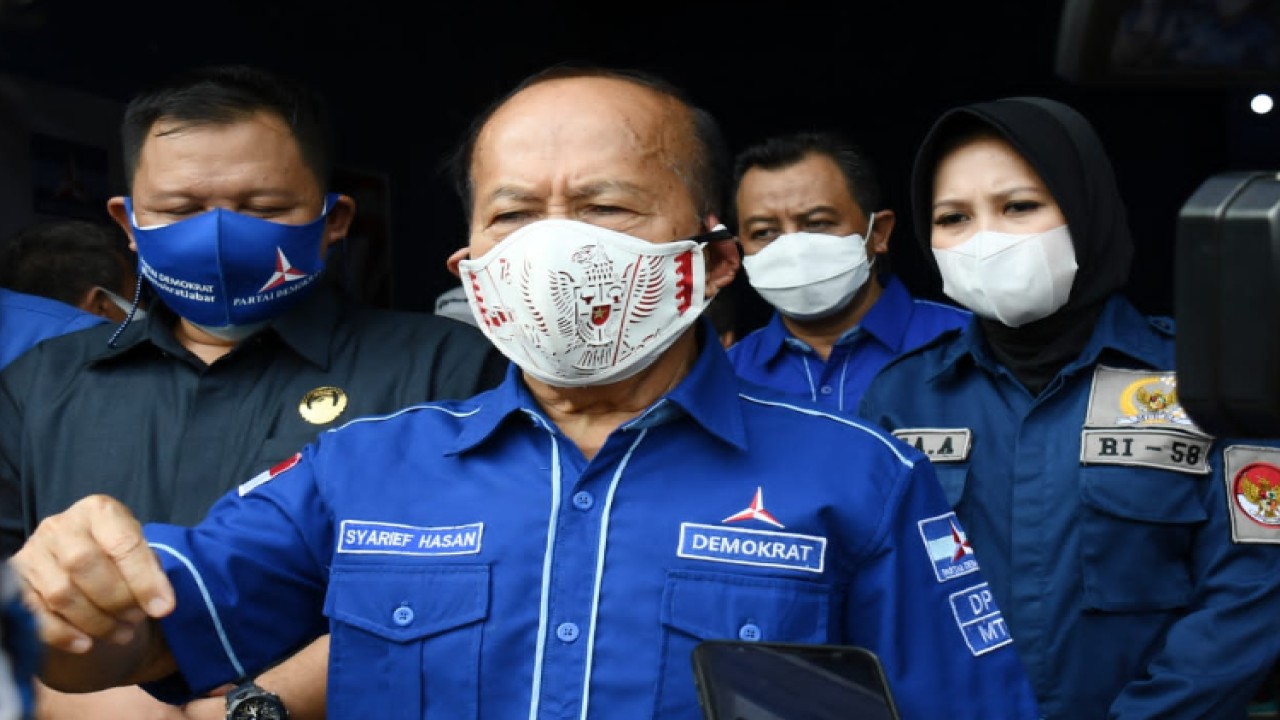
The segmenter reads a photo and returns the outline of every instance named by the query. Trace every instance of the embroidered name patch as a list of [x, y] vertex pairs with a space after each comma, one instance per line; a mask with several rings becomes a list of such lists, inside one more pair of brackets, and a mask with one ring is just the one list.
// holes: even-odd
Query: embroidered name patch
[[678, 548], [678, 557], [734, 564], [781, 568], [817, 573], [823, 572], [827, 539], [815, 536], [687, 523], [682, 523]]
[[961, 528], [954, 512], [918, 521], [918, 526], [924, 545], [932, 564], [938, 582], [944, 582], [977, 571], [979, 566], [966, 535]]
[[438, 556], [476, 554], [480, 553], [483, 530], [483, 523], [446, 527], [420, 527], [369, 521], [345, 520], [340, 524], [338, 552], [357, 554], [389, 554], [427, 556]]
[[931, 462], [937, 463], [954, 462], [962, 462], [968, 460], [972, 445], [972, 431], [967, 428], [902, 428], [893, 431], [893, 435], [928, 456]]
[[1226, 492], [1230, 502], [1232, 540], [1237, 543], [1257, 543], [1280, 544], [1280, 449], [1266, 446], [1232, 445], [1225, 449], [1223, 455]]
[[965, 640], [972, 654], [978, 656], [1011, 643], [1012, 639], [1001, 613], [995, 603], [987, 583], [983, 583], [949, 595], [954, 616]]
[[1207, 461], [1212, 440], [1172, 430], [1143, 429], [1139, 430], [1114, 430], [1086, 429], [1082, 431], [1080, 460], [1082, 464], [1099, 464], [1143, 466], [1204, 475], [1212, 472]]

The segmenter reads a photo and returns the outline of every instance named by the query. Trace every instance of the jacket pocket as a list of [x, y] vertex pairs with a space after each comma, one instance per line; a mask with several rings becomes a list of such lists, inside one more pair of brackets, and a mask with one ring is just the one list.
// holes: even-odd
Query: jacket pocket
[[329, 692], [331, 717], [367, 717], [371, 703], [377, 704], [379, 718], [418, 720], [423, 717], [474, 718], [478, 716], [481, 637], [490, 602], [490, 575], [488, 566], [439, 566], [417, 567], [387, 564], [334, 567], [324, 610], [331, 621]]
[[1189, 605], [1193, 588], [1191, 573], [1185, 562], [1196, 531], [1209, 517], [1200, 499], [1200, 483], [1205, 480], [1169, 471], [1127, 467], [1081, 467], [1081, 546], [1084, 606], [1089, 609], [1121, 612], [1174, 610]]
[[711, 639], [736, 639], [806, 643], [824, 643], [830, 641], [834, 590], [830, 586], [792, 579], [686, 571], [670, 571], [667, 575], [661, 614], [664, 643], [655, 718], [675, 717], [687, 713], [688, 707], [698, 707], [692, 668], [692, 650], [699, 641]]

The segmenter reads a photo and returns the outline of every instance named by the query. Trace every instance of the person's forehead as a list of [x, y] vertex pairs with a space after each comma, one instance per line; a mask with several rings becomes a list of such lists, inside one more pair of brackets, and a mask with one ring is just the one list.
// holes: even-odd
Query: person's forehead
[[1034, 180], [1036, 184], [1043, 184], [1032, 165], [1008, 142], [1000, 138], [984, 137], [966, 142], [952, 149], [941, 157], [935, 171], [935, 184], [979, 186], [1011, 181], [1015, 179], [1022, 181]]
[[319, 183], [305, 162], [297, 139], [289, 125], [278, 115], [262, 112], [220, 122], [194, 122], [170, 118], [160, 118], [149, 128], [138, 158], [137, 179], [165, 176], [171, 183], [181, 176], [199, 171], [192, 181], [208, 180], [237, 176], [239, 180], [278, 183], [284, 181], [311, 184]]
[[633, 165], [643, 165], [653, 161], [668, 164], [687, 150], [688, 133], [679, 119], [682, 110], [675, 101], [648, 88], [626, 81], [608, 78], [573, 78], [542, 82], [523, 90], [497, 110], [478, 134], [472, 161], [472, 172], [477, 179], [492, 170], [527, 160], [529, 155], [542, 155], [547, 161], [564, 160], [561, 153], [574, 152], [572, 159], [586, 162], [593, 158], [621, 160]]
[[787, 205], [839, 204], [856, 206], [856, 202], [840, 169], [830, 157], [820, 153], [810, 153], [797, 162], [777, 168], [754, 167], [744, 173], [737, 194], [740, 210], [749, 213], [752, 208], [774, 204]]

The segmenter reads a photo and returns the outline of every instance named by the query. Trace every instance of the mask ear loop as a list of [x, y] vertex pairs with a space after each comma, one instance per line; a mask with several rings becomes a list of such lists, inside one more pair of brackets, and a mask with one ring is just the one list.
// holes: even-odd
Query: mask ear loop
[[107, 343], [109, 348], [116, 348], [115, 342], [125, 329], [132, 321], [138, 309], [142, 290], [143, 276], [140, 261], [137, 270], [135, 289], [131, 306], [124, 319], [112, 334]]
[[701, 244], [705, 244], [714, 241], [735, 239], [735, 234], [722, 224], [719, 224], [709, 231], [688, 238], [688, 240]]
[[[864, 239], [864, 244], [872, 242], [872, 233], [876, 216], [876, 212], [871, 212], [868, 225], [867, 235]], [[879, 253], [869, 253], [868, 268], [869, 277], [874, 269]]]

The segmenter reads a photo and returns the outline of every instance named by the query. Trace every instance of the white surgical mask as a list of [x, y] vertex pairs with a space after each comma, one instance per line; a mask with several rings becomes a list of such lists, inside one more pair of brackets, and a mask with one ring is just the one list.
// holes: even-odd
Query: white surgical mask
[[1063, 225], [1039, 234], [1009, 234], [986, 231], [978, 232], [971, 238], [951, 248], [932, 248], [944, 285], [943, 290], [946, 295], [978, 315], [1014, 328], [1048, 317], [1066, 304], [1078, 268], [1068, 227]]
[[[815, 233], [792, 233], [779, 236], [755, 254], [744, 257], [742, 263], [752, 287], [782, 315], [800, 321], [821, 319], [842, 310], [869, 279], [872, 265], [867, 255], [865, 238], [859, 233], [844, 237]], [[869, 237], [874, 223], [873, 213], [867, 231]]]
[[458, 263], [467, 299], [482, 331], [497, 348], [528, 375], [552, 386], [573, 387], [605, 384], [630, 377], [649, 366], [694, 322], [706, 306], [703, 243], [695, 240], [655, 243], [579, 221], [551, 219], [534, 222], [517, 230], [480, 258]]
[[147, 311], [139, 307], [134, 310], [134, 304], [110, 290], [101, 286], [95, 286], [97, 290], [101, 291], [113, 305], [114, 305], [128, 318], [132, 309], [133, 311], [132, 321], [138, 321], [144, 319], [147, 315]]

